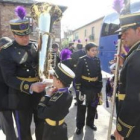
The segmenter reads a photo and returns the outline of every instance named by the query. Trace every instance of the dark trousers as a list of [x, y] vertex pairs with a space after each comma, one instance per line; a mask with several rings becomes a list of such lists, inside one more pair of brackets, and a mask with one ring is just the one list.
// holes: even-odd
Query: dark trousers
[[76, 124], [77, 128], [82, 129], [85, 124], [85, 118], [86, 112], [87, 110], [86, 124], [89, 125], [93, 125], [94, 124], [94, 120], [96, 113], [96, 108], [98, 107], [93, 107], [90, 105], [86, 106], [79, 103], [78, 102], [77, 109], [77, 113]]
[[1, 111], [0, 114], [0, 123], [3, 131], [6, 137], [6, 140], [17, 140], [16, 133], [15, 135], [15, 130], [13, 122], [12, 111]]
[[67, 133], [67, 124], [65, 123], [61, 124], [63, 125], [57, 126], [50, 126], [49, 124], [45, 123], [44, 129], [44, 133], [43, 138], [42, 140], [68, 140]]
[[37, 115], [37, 110], [27, 110], [23, 111], [23, 110], [21, 111], [16, 111], [15, 115], [18, 119], [19, 118], [18, 124], [17, 125], [20, 136], [21, 139], [19, 140], [32, 140], [31, 132], [31, 128], [30, 128], [31, 126], [32, 118], [34, 118], [35, 128], [35, 130], [36, 140], [42, 140], [43, 132], [44, 124], [44, 120], [38, 118]]

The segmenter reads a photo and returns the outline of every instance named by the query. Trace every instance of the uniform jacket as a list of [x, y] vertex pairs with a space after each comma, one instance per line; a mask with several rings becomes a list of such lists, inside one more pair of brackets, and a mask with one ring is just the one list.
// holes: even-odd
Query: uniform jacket
[[72, 64], [72, 59], [70, 57], [69, 59], [63, 60], [62, 63], [69, 67], [73, 72], [74, 70], [74, 68]]
[[76, 87], [77, 90], [83, 91], [85, 87], [86, 88], [93, 88], [97, 89], [97, 92], [100, 92], [102, 87], [102, 77], [101, 73], [100, 62], [99, 58], [95, 57], [94, 58], [90, 58], [86, 55], [80, 58], [78, 63], [77, 66], [76, 73], [76, 77], [75, 81], [77, 86]]
[[[68, 91], [59, 91], [55, 92], [51, 98], [46, 96], [42, 97], [40, 102], [38, 106], [38, 115], [40, 118], [45, 120], [44, 129], [43, 140], [47, 140], [45, 139], [52, 140], [68, 140], [67, 135], [67, 126], [65, 122], [64, 123], [64, 119], [69, 112], [69, 109], [71, 105], [72, 100], [72, 96]], [[57, 125], [53, 126], [50, 124], [49, 123], [47, 120], [49, 120], [57, 123]], [[63, 122], [60, 124], [58, 123]]]
[[39, 101], [41, 97], [41, 94], [37, 94], [37, 93], [30, 94], [30, 85], [38, 80], [37, 74], [38, 75], [37, 67], [38, 61], [38, 56], [37, 47], [32, 43], [30, 43], [26, 46], [20, 46], [15, 40], [12, 45], [9, 47], [1, 50], [0, 61], [0, 68], [5, 82], [9, 87], [8, 92], [8, 96], [9, 102], [8, 100], [8, 105], [10, 109], [23, 109], [36, 108], [37, 104]]
[[90, 58], [86, 55], [82, 57], [81, 57], [78, 62], [76, 70], [76, 76], [75, 80], [76, 84], [76, 90], [78, 90], [82, 92], [82, 94], [86, 94], [87, 98], [87, 102], [96, 102], [96, 101], [98, 97], [98, 93], [100, 93], [102, 88], [102, 78], [100, 65], [100, 61], [98, 57]]
[[72, 64], [74, 68], [74, 70], [75, 72], [76, 68], [79, 58], [87, 54], [86, 53], [82, 48], [81, 50], [79, 50], [75, 52], [71, 55], [72, 60]]
[[64, 91], [64, 92], [59, 91], [55, 93], [54, 93], [52, 97], [51, 98], [47, 96], [42, 97], [40, 102], [38, 106], [38, 116], [42, 119], [46, 119], [48, 118], [52, 120], [58, 121], [64, 119], [65, 117], [69, 112], [69, 108], [71, 105], [72, 100], [72, 96], [68, 91]]
[[8, 86], [4, 83], [3, 75], [2, 77], [1, 68], [0, 70], [0, 110], [5, 110], [9, 109], [8, 104], [8, 88], [9, 90]]
[[129, 140], [139, 140], [140, 138], [140, 42], [134, 45], [128, 54], [121, 72], [119, 85], [120, 85], [118, 97], [119, 99], [119, 111], [117, 121], [117, 129], [118, 131], [121, 135]]

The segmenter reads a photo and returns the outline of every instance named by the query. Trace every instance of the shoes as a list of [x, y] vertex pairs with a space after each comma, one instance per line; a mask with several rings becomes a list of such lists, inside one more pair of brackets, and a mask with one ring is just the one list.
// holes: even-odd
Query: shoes
[[110, 138], [111, 140], [115, 140], [115, 138], [113, 134], [110, 136]]
[[95, 131], [97, 131], [97, 127], [94, 125], [86, 125], [88, 126]]
[[78, 135], [82, 133], [82, 129], [77, 128], [76, 131], [77, 136]]

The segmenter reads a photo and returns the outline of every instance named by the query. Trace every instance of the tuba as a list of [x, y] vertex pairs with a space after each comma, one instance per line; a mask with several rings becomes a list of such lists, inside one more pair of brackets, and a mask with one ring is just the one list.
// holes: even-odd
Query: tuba
[[59, 21], [62, 16], [62, 12], [58, 6], [52, 4], [46, 3], [35, 3], [31, 8], [31, 15], [33, 19], [37, 21], [39, 33], [39, 40], [38, 44], [39, 52], [39, 68], [38, 73], [39, 71], [39, 77], [41, 80], [48, 79], [49, 77], [49, 70], [51, 69], [50, 66], [52, 59], [51, 61], [52, 56], [50, 55], [50, 51], [52, 43], [52, 39], [54, 38], [54, 35], [51, 33], [52, 31], [53, 24], [58, 21]]

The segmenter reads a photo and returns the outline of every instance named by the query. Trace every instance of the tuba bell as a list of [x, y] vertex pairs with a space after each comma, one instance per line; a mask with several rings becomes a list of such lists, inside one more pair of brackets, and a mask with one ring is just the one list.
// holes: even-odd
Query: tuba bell
[[55, 36], [51, 33], [52, 31], [53, 24], [58, 21], [59, 21], [62, 16], [62, 12], [58, 6], [52, 4], [39, 2], [39, 3], [34, 4], [31, 8], [31, 16], [36, 20], [38, 24], [39, 38], [38, 46], [39, 50], [39, 68], [38, 73], [39, 71], [39, 77], [41, 80], [49, 78], [49, 73], [51, 61], [50, 52], [50, 47], [52, 44], [52, 40], [54, 37]]

